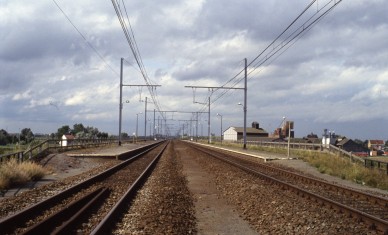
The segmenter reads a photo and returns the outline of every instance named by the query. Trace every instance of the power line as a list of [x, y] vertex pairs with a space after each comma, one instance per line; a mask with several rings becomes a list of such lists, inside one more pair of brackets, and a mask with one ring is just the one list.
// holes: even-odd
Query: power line
[[[149, 85], [148, 88], [152, 99], [155, 106], [159, 113], [160, 113], [160, 104], [155, 94], [154, 89], [151, 88], [152, 83], [149, 78], [142, 60], [137, 44], [132, 27], [131, 26], [130, 22], [125, 5], [124, 1], [122, 0], [122, 4], [124, 9], [125, 15], [125, 16], [120, 5], [120, 1], [118, 0], [111, 0], [117, 16], [121, 25], [122, 28], [127, 41], [129, 45], [135, 60], [144, 79], [146, 84]], [[161, 114], [162, 117], [165, 118], [162, 113]], [[124, 19], [126, 15], [127, 20]], [[129, 30], [128, 28], [129, 25]]]
[[118, 76], [119, 76], [118, 72], [117, 72], [108, 64], [104, 58], [97, 50], [86, 38], [82, 33], [76, 26], [62, 9], [59, 5], [55, 0], [53, 0], [53, 1], [58, 8], [62, 13], [68, 21], [74, 28], [78, 33], [84, 40], [89, 47], [97, 54], [100, 58], [110, 69], [112, 71]]
[[[279, 40], [291, 27], [293, 25], [298, 21], [317, 0], [313, 0], [275, 39], [261, 52], [247, 65], [250, 66], [257, 60], [261, 57], [263, 58], [256, 62], [253, 67], [248, 73], [249, 76], [253, 72], [258, 68], [268, 61], [270, 61], [268, 65], [272, 63], [275, 60], [299, 40], [303, 35], [314, 27], [318, 22], [338, 5], [342, 0], [332, 0], [325, 4], [320, 8], [319, 8], [317, 4], [317, 9], [315, 13], [311, 16], [304, 22], [295, 30], [288, 35], [288, 36], [263, 57], [265, 52]], [[236, 86], [245, 78], [239, 77], [245, 69], [242, 69], [233, 77], [226, 82], [223, 86], [233, 81], [232, 87]], [[228, 92], [231, 90], [224, 90], [219, 96], [213, 99], [212, 103], [214, 103]], [[335, 3], [331, 7], [330, 6], [331, 3]], [[325, 10], [328, 6], [329, 8]]]
[[[308, 31], [312, 29], [312, 27], [316, 25], [319, 21], [337, 6], [342, 0], [332, 0], [319, 9], [301, 25], [289, 35], [275, 47], [253, 66], [254, 67], [249, 73], [251, 73], [259, 67], [269, 60], [274, 56], [279, 53], [283, 53], [287, 50]], [[333, 6], [330, 7], [321, 14], [320, 13], [332, 3], [334, 2]], [[258, 57], [257, 57], [248, 65], [252, 65], [253, 63]], [[276, 42], [274, 41], [269, 45], [271, 46]], [[264, 51], [265, 51], [269, 48], [267, 47], [260, 55], [262, 55]], [[287, 45], [292, 43], [290, 47]], [[287, 48], [283, 51], [282, 50], [283, 48]], [[271, 63], [274, 61], [272, 59]], [[308, 6], [311, 7], [311, 4]], [[284, 34], [284, 32], [281, 33]]]

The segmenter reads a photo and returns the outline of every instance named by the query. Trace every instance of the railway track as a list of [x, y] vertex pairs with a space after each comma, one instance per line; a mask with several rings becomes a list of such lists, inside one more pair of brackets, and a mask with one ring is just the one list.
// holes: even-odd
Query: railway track
[[168, 143], [166, 144], [160, 144], [144, 147], [133, 151], [136, 155], [105, 171], [43, 201], [29, 207], [21, 211], [0, 220], [0, 230], [2, 234], [71, 234], [80, 233], [105, 234], [109, 233], [107, 229], [112, 227], [118, 215], [123, 212], [120, 209], [125, 208], [124, 204], [128, 205], [134, 195], [147, 178], [165, 149]]
[[301, 196], [333, 209], [340, 213], [345, 213], [354, 218], [370, 225], [370, 228], [375, 229], [385, 234], [388, 234], [388, 199], [337, 185], [326, 182], [318, 179], [309, 177], [285, 170], [270, 166], [267, 164], [250, 160], [246, 157], [237, 156], [237, 154], [201, 147], [197, 145], [190, 144], [191, 147], [208, 155], [228, 163], [260, 178], [270, 181], [279, 185], [283, 188], [290, 190]]

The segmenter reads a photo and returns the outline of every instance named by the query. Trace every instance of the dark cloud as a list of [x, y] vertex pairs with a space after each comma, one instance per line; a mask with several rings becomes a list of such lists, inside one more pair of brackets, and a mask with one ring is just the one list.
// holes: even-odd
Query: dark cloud
[[[77, 32], [53, 2], [28, 3], [14, 0], [7, 1], [0, 6], [0, 120], [11, 129], [18, 130], [22, 123], [27, 123], [43, 132], [54, 132], [61, 125], [80, 123], [97, 126], [101, 130], [113, 133], [117, 132], [119, 66], [121, 56], [133, 65], [124, 65], [124, 81], [131, 84], [144, 83], [131, 52], [110, 2], [79, 1], [75, 3], [57, 1], [64, 11], [83, 35]], [[256, 68], [257, 63], [251, 64], [248, 85], [248, 111], [250, 121], [258, 121], [268, 128], [274, 128], [284, 115], [297, 121], [297, 136], [312, 132], [319, 134], [323, 128], [334, 128], [351, 136], [374, 136], [369, 130], [377, 130], [377, 126], [386, 121], [387, 113], [383, 111], [385, 107], [381, 100], [388, 98], [384, 91], [388, 88], [386, 40], [388, 36], [387, 3], [377, 1], [343, 1], [329, 14], [288, 48]], [[156, 91], [162, 109], [185, 109], [201, 110], [201, 105], [193, 104], [193, 92], [184, 85], [222, 85], [231, 80], [228, 84], [242, 87], [242, 74], [233, 78], [243, 67], [242, 59], [247, 58], [249, 63], [264, 50], [311, 1], [271, 1], [231, 0], [185, 1], [163, 0], [159, 1], [132, 1], [127, 3], [126, 8], [143, 62], [152, 81], [163, 86]], [[212, 93], [212, 112], [224, 114], [225, 125], [242, 125], [241, 108], [237, 103], [243, 100], [242, 90], [230, 91], [223, 95], [223, 89]], [[143, 111], [144, 103], [137, 103], [140, 96], [149, 96], [146, 89], [126, 88], [124, 94], [132, 102], [126, 105], [126, 130], [130, 132], [136, 117], [132, 113]], [[207, 90], [197, 90], [196, 97], [202, 101], [211, 93]], [[352, 131], [351, 127], [367, 121], [368, 130]], [[308, 15], [314, 14], [325, 2], [319, 1], [308, 11]], [[295, 30], [304, 23], [297, 23], [289, 31]], [[302, 16], [303, 22], [310, 16]], [[268, 49], [276, 48], [279, 42]], [[286, 33], [281, 39], [290, 36]]]

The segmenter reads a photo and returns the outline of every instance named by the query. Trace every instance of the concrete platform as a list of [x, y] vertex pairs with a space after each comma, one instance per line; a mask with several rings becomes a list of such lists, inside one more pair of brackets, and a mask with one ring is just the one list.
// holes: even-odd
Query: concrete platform
[[262, 159], [266, 162], [266, 161], [277, 160], [287, 160], [298, 159], [294, 157], [288, 157], [282, 154], [280, 154], [264, 152], [257, 151], [245, 149], [239, 149], [231, 147], [225, 146], [216, 146], [209, 144], [205, 144], [196, 142], [188, 141], [191, 143], [200, 145], [212, 148], [219, 149], [235, 153], [237, 153], [245, 155]]
[[123, 144], [120, 146], [113, 146], [105, 148], [99, 149], [81, 150], [71, 151], [65, 154], [68, 156], [73, 157], [113, 157], [117, 159], [119, 159], [120, 155], [122, 155], [133, 150], [141, 147], [147, 145], [154, 143], [154, 141], [149, 141], [145, 142], [141, 142], [133, 144], [129, 143], [130, 144]]
[[124, 144], [120, 146], [115, 146], [96, 148], [72, 150], [68, 152], [64, 152], [56, 154], [51, 154], [42, 160], [41, 164], [45, 166], [50, 166], [54, 171], [52, 174], [44, 176], [43, 178], [37, 181], [28, 182], [25, 184], [16, 186], [4, 191], [0, 192], [0, 199], [14, 196], [22, 192], [59, 180], [72, 176], [77, 175], [96, 167], [102, 163], [97, 158], [106, 158], [106, 160], [113, 159], [119, 159], [121, 155], [146, 145], [154, 143], [156, 141], [148, 141], [146, 142], [141, 142], [134, 144]]

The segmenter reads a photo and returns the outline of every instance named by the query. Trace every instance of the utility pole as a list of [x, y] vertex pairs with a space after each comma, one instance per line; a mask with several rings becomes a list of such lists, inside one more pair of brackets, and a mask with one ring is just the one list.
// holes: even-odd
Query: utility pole
[[156, 110], [154, 108], [154, 112], [153, 121], [154, 119], [153, 124], [153, 140], [155, 140], [155, 135], [156, 124], [155, 120], [156, 122], [155, 118], [155, 114]]
[[[207, 113], [209, 112], [204, 112], [196, 111], [198, 112], [184, 111], [177, 111], [169, 110], [163, 111], [165, 110], [159, 110], [160, 113], [189, 113], [193, 115], [193, 117], [195, 113], [196, 117], [196, 120], [195, 118], [196, 124], [196, 128], [195, 133], [197, 137], [196, 136], [196, 140], [197, 142], [198, 132], [198, 114], [201, 113]], [[155, 108], [154, 111], [154, 122], [156, 125], [155, 116]], [[148, 110], [149, 112], [152, 110]], [[192, 121], [194, 121], [193, 119]], [[159, 122], [158, 123], [159, 125]], [[166, 127], [167, 129], [167, 126]], [[193, 134], [194, 136], [194, 133]]]
[[119, 142], [118, 144], [120, 147], [121, 143], [121, 139], [122, 121], [122, 110], [123, 106], [122, 99], [122, 90], [123, 86], [127, 86], [132, 87], [130, 86], [143, 87], [151, 87], [152, 89], [155, 87], [162, 86], [160, 85], [124, 85], [123, 82], [123, 62], [124, 58], [121, 58], [120, 69], [120, 88], [119, 86], [120, 92], [119, 110]]
[[[230, 89], [241, 90], [245, 90], [245, 94], [246, 92], [246, 86], [245, 84], [245, 88], [226, 87], [214, 87], [196, 86], [184, 86], [187, 88], [193, 88], [191, 89], [199, 88], [212, 89], [213, 92], [213, 89]], [[211, 104], [210, 99], [210, 95], [208, 98], [208, 134], [208, 142], [210, 145], [211, 141], [210, 124], [210, 106]], [[193, 100], [193, 103], [197, 103], [205, 105], [206, 103], [195, 102], [195, 100]], [[244, 113], [246, 113], [246, 109], [244, 107]], [[244, 132], [245, 134], [246, 136], [246, 127]], [[245, 115], [244, 120], [246, 120], [246, 116]], [[246, 141], [247, 140], [243, 141], [246, 142]], [[246, 101], [246, 96], [245, 99]], [[245, 83], [246, 85], [246, 82]], [[246, 137], [245, 138], [246, 140]]]
[[145, 117], [144, 121], [145, 119], [144, 124], [144, 138], [147, 139], [146, 136], [146, 131], [147, 117], [147, 97], [145, 97]]
[[119, 112], [119, 132], [118, 141], [118, 145], [121, 146], [121, 133], [122, 125], [121, 127], [122, 119], [122, 110], [123, 106], [122, 101], [122, 94], [123, 72], [123, 58], [121, 58], [120, 71], [120, 95]]
[[210, 95], [208, 98], [208, 144], [211, 144], [211, 140], [210, 125], [210, 107], [211, 103], [210, 102]]
[[198, 140], [198, 112], [196, 112], [196, 138], [195, 139], [197, 143]]
[[[156, 87], [160, 87], [162, 85], [126, 85], [122, 84], [121, 86], [134, 87], [151, 87], [152, 89]], [[145, 128], [144, 132], [146, 137], [146, 119], [147, 103], [147, 98], [146, 96], [145, 105], [145, 126], [144, 130]]]
[[222, 115], [218, 113], [217, 112], [217, 116], [220, 116], [221, 120], [220, 135], [220, 141], [222, 146], [222, 142], [223, 140], [222, 141], [223, 137], [222, 139], [223, 136], [222, 132], [223, 128], [222, 127], [223, 115]]
[[247, 113], [247, 59], [245, 58], [244, 60], [245, 64], [244, 68], [245, 72], [244, 79], [244, 108], [243, 106], [244, 112], [244, 127], [243, 138], [244, 140], [243, 149], [246, 149], [246, 134], [247, 136], [246, 131]]

